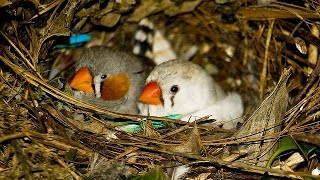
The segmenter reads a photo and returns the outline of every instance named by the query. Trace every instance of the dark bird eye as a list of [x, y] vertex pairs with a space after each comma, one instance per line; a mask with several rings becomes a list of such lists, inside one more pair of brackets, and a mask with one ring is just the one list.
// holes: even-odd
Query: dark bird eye
[[179, 87], [177, 85], [173, 85], [170, 90], [171, 92], [176, 93], [179, 91]]
[[101, 79], [106, 79], [107, 77], [107, 75], [101, 75]]

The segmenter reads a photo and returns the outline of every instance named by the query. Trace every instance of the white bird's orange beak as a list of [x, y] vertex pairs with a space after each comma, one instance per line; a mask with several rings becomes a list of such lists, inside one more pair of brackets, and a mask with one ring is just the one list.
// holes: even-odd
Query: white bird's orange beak
[[153, 105], [161, 105], [162, 103], [160, 99], [161, 95], [161, 91], [158, 84], [154, 81], [152, 81], [147, 84], [146, 85], [139, 99], [139, 101], [140, 101], [146, 104]]
[[93, 94], [94, 92], [92, 85], [93, 78], [88, 68], [84, 67], [83, 67], [78, 70], [69, 82], [70, 87], [78, 91], [81, 91]]

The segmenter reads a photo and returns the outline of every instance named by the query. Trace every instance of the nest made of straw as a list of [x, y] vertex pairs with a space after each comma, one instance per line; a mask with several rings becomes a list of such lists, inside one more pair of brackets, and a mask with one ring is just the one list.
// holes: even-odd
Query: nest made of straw
[[[129, 178], [137, 174], [142, 174], [154, 170], [160, 174], [160, 178], [168, 178], [172, 175], [171, 168], [185, 163], [193, 169], [185, 177], [191, 178], [250, 179], [259, 179], [266, 171], [276, 177], [299, 178], [311, 176], [310, 171], [318, 166], [319, 152], [319, 80], [320, 64], [318, 60], [319, 32], [317, 21], [320, 17], [318, 2], [309, 0], [292, 2], [246, 1], [165, 1], [76, 1], [68, 0], [46, 1], [4, 1], [0, 3], [1, 35], [0, 57], [1, 61], [0, 84], [1, 99], [0, 104], [0, 139], [1, 145], [0, 178], [5, 179], [78, 179], [82, 178], [105, 179]], [[51, 64], [61, 51], [52, 48], [59, 42], [59, 38], [75, 33], [91, 32], [95, 36], [92, 43], [130, 50], [130, 45], [138, 21], [149, 16], [159, 29], [163, 30], [177, 52], [181, 54], [192, 45], [198, 46], [199, 50], [192, 60], [205, 68], [225, 89], [239, 91], [244, 99], [246, 107], [246, 122], [234, 131], [230, 131], [156, 117], [149, 117], [150, 120], [169, 121], [172, 125], [164, 130], [154, 130], [147, 121], [144, 132], [137, 134], [128, 133], [117, 130], [108, 120], [122, 119], [134, 121], [138, 121], [140, 117], [115, 113], [77, 100], [63, 91], [63, 84], [67, 82], [67, 73], [52, 81], [47, 80]], [[273, 164], [284, 162], [284, 168], [278, 169], [264, 168], [267, 162], [273, 154], [283, 137], [290, 137], [296, 141], [310, 144], [313, 150], [303, 156], [305, 160], [293, 165], [285, 161], [294, 152], [300, 152], [295, 148], [288, 148], [289, 153]], [[74, 119], [74, 114], [81, 116], [80, 121]]]

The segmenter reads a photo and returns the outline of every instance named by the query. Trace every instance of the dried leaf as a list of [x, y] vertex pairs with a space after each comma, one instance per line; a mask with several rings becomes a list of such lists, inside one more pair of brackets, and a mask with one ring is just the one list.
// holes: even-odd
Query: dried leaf
[[188, 140], [187, 141], [182, 143], [178, 145], [164, 145], [163, 147], [168, 150], [172, 152], [184, 153], [193, 154], [199, 154], [201, 149], [202, 149], [202, 141], [201, 141], [199, 132], [197, 126], [194, 126], [193, 130], [192, 131], [189, 136]]
[[144, 134], [148, 137], [152, 137], [156, 138], [160, 137], [160, 134], [155, 130], [153, 126], [152, 121], [147, 120], [147, 122], [143, 123]]
[[196, 180], [204, 180], [208, 179], [208, 177], [212, 174], [210, 173], [202, 173], [198, 175], [195, 179]]
[[[251, 20], [263, 20], [270, 19], [268, 20], [275, 19], [280, 19], [280, 18], [285, 19], [298, 18], [305, 19], [312, 18], [319, 19], [319, 18], [318, 14], [314, 13], [307, 12], [297, 9], [293, 9], [290, 10], [286, 9], [272, 8], [260, 7], [242, 7], [238, 10], [237, 14], [238, 18], [242, 19]], [[291, 12], [294, 11], [294, 13]]]
[[7, 6], [12, 4], [13, 3], [7, 0], [0, 0], [0, 8]]
[[[58, 13], [53, 13], [49, 20], [47, 21], [47, 25], [40, 29], [31, 29], [31, 45], [30, 50], [33, 58], [32, 58], [35, 62], [32, 63], [37, 64], [38, 58], [40, 54], [40, 50], [44, 42], [51, 37], [56, 36], [69, 36], [70, 34], [70, 30], [71, 22], [73, 18], [75, 8], [78, 2], [74, 1], [68, 1], [67, 5], [66, 5], [61, 12], [56, 11], [54, 11]], [[36, 36], [36, 35], [40, 35], [41, 36]], [[56, 7], [59, 8], [59, 6]]]
[[315, 145], [320, 146], [320, 136], [317, 134], [312, 134], [303, 133], [299, 134], [294, 134], [293, 137], [294, 139], [308, 143]]
[[163, 7], [162, 7], [160, 2], [153, 0], [150, 0], [146, 1], [142, 1], [140, 5], [140, 6], [137, 7], [128, 19], [128, 21], [137, 22], [138, 22], [142, 19], [150, 15], [161, 11]]
[[53, 79], [54, 77], [63, 71], [67, 69], [72, 65], [73, 65], [78, 56], [80, 56], [80, 54], [79, 50], [65, 50], [65, 51], [58, 55], [53, 64], [51, 68], [49, 76], [49, 80]]
[[[287, 108], [289, 98], [288, 93], [286, 88], [286, 84], [291, 70], [287, 69], [282, 73], [280, 80], [274, 90], [261, 104], [257, 109], [235, 135], [237, 137], [247, 137], [251, 138], [262, 139], [266, 136], [273, 134], [280, 131], [281, 123], [282, 118]], [[269, 148], [273, 146], [273, 142], [260, 141], [262, 143], [255, 143], [251, 144], [246, 147], [249, 151], [249, 159], [257, 159], [258, 165], [265, 166], [266, 161], [270, 158], [274, 151], [270, 151], [261, 157], [257, 157], [264, 153]]]
[[295, 37], [294, 39], [296, 47], [300, 52], [300, 53], [305, 54], [307, 54], [307, 49], [306, 44], [304, 40], [298, 37]]
[[[97, 134], [103, 134], [103, 136], [107, 139], [114, 139], [118, 138], [114, 135], [115, 133], [110, 130], [104, 126], [105, 125], [98, 121], [84, 121], [83, 118], [79, 118], [82, 115], [76, 114], [75, 115], [74, 113], [73, 118], [68, 118], [51, 106], [46, 104], [43, 104], [42, 107], [48, 111], [53, 117], [66, 126], [72, 126], [72, 129], [78, 129], [90, 132]], [[75, 116], [78, 116], [78, 119], [77, 117]]]
[[132, 169], [123, 162], [115, 160], [111, 160], [99, 155], [98, 154], [98, 153], [93, 156], [93, 157], [91, 161], [89, 177], [82, 179], [123, 179], [123, 177], [126, 177], [136, 173], [137, 172], [132, 172]]
[[95, 134], [99, 134], [104, 135], [102, 136], [108, 140], [113, 139], [117, 139], [117, 137], [113, 131], [105, 127], [105, 125], [97, 121], [91, 120], [93, 121], [79, 121], [71, 119], [69, 119], [71, 123], [79, 129], [89, 132], [91, 132]]
[[137, 22], [146, 17], [153, 14], [157, 13], [161, 11], [164, 11], [166, 15], [172, 16], [192, 11], [203, 1], [201, 0], [197, 0], [183, 1], [182, 4], [176, 5], [175, 1], [167, 0], [163, 0], [159, 1], [155, 0], [151, 0], [147, 1], [142, 1], [140, 6], [138, 6], [132, 14], [128, 21]]
[[172, 5], [168, 8], [165, 10], [165, 14], [170, 16], [174, 16], [182, 13], [185, 13], [193, 11], [202, 1], [203, 0], [196, 0], [192, 1], [184, 1], [181, 5], [177, 6], [179, 5]]
[[117, 13], [113, 12], [111, 12], [102, 17], [100, 21], [100, 25], [105, 26], [110, 28], [116, 25], [119, 21], [121, 17], [121, 15]]
[[77, 13], [76, 16], [79, 17], [87, 17], [96, 12], [100, 10], [99, 5], [99, 3], [97, 3], [88, 8], [84, 8]]
[[[319, 54], [318, 47], [316, 45], [312, 44], [311, 43], [308, 49], [308, 62], [310, 62], [312, 64], [316, 64], [318, 59]], [[315, 37], [319, 38], [320, 34], [319, 26], [315, 24], [313, 24], [311, 28], [311, 32]], [[314, 69], [309, 67], [307, 68], [306, 68], [308, 75], [311, 75], [313, 70]], [[306, 49], [305, 48], [307, 54], [307, 47]], [[306, 46], [305, 43], [304, 45]]]
[[120, 1], [115, 1], [115, 8], [118, 12], [122, 14], [123, 13], [125, 13], [131, 10], [132, 10], [132, 9], [136, 3], [136, 1], [134, 0], [122, 0]]
[[306, 160], [304, 158], [300, 153], [296, 152], [294, 153], [287, 159], [283, 162], [281, 162], [281, 164], [271, 168], [276, 169], [280, 169], [281, 167], [281, 170], [284, 164], [285, 166], [291, 168], [289, 169], [293, 169], [295, 168], [300, 164]]

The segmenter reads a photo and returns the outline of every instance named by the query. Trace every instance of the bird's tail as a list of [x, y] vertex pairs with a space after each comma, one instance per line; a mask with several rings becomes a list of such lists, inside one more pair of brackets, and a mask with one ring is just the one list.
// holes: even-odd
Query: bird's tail
[[155, 66], [163, 62], [175, 59], [177, 59], [177, 56], [170, 43], [159, 30], [155, 28], [153, 22], [148, 19], [144, 19], [140, 21], [140, 22], [134, 37], [134, 40], [133, 53], [137, 55], [146, 57], [150, 59], [154, 62]]

